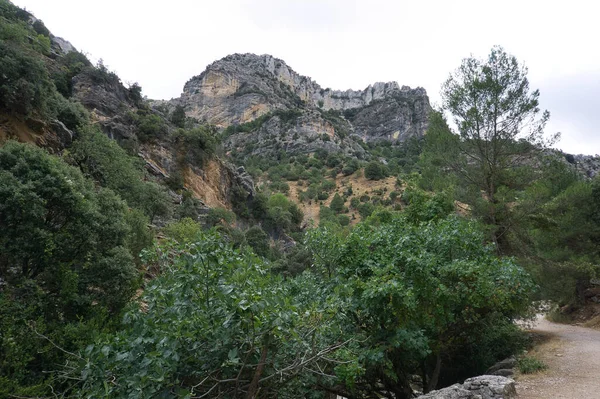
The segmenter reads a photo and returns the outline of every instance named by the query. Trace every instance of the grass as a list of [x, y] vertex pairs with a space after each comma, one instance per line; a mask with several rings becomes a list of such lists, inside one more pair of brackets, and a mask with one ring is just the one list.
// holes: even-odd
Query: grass
[[546, 318], [548, 320], [555, 323], [564, 324], [571, 324], [573, 321], [571, 316], [567, 314], [562, 313], [559, 309], [553, 309], [553, 310], [547, 313]]
[[519, 359], [518, 362], [518, 367], [519, 371], [523, 374], [531, 374], [539, 372], [547, 369], [547, 365], [541, 361], [535, 358], [526, 356]]

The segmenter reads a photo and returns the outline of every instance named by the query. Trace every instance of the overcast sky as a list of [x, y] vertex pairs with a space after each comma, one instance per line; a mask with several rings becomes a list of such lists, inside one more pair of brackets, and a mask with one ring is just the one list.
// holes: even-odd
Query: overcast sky
[[426, 89], [433, 104], [439, 103], [440, 85], [460, 63], [461, 59], [472, 55], [485, 57], [493, 45], [500, 45], [528, 66], [531, 87], [541, 89], [541, 106], [552, 113], [547, 133], [562, 132], [562, 139], [557, 146], [569, 153], [600, 154], [600, 53], [597, 42], [600, 37], [597, 4], [589, 0], [554, 1], [514, 0], [495, 1], [401, 0], [165, 0], [12, 0], [33, 13], [56, 35], [64, 38], [95, 60], [100, 58], [126, 82], [139, 82], [146, 96], [156, 99], [167, 99], [179, 96], [186, 80], [201, 73], [212, 61], [233, 53], [271, 54], [282, 59], [297, 72], [310, 77], [322, 86], [334, 89], [362, 89], [375, 81], [398, 81], [400, 85], [421, 86]]

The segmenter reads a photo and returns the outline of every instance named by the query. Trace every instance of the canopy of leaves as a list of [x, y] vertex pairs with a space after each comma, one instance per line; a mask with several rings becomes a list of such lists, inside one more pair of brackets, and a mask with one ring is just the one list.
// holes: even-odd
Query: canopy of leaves
[[[409, 384], [411, 375], [422, 375], [431, 390], [440, 380], [448, 382], [472, 372], [482, 371], [497, 358], [504, 356], [524, 342], [509, 321], [525, 312], [533, 283], [526, 273], [509, 259], [498, 259], [491, 248], [483, 246], [483, 236], [475, 225], [453, 217], [416, 226], [401, 216], [395, 216], [392, 220], [377, 227], [362, 223], [346, 237], [334, 234], [327, 228], [308, 232], [307, 244], [314, 256], [315, 271], [321, 270], [324, 276], [332, 276], [331, 283], [342, 297], [346, 298], [344, 311], [352, 327], [346, 331], [358, 339], [353, 349], [358, 363], [336, 369], [337, 375], [346, 379], [345, 396], [368, 396], [375, 392], [384, 395], [391, 393], [400, 398], [409, 398], [412, 394]], [[460, 357], [465, 351], [472, 355], [468, 360]], [[491, 334], [496, 328], [498, 335]]]
[[164, 272], [147, 286], [142, 299], [145, 306], [143, 311], [133, 306], [125, 317], [124, 328], [116, 334], [105, 337], [85, 350], [80, 396], [85, 397], [107, 396], [116, 398], [141, 397], [228, 397], [243, 396], [254, 397], [260, 386], [261, 397], [285, 395], [288, 383], [320, 361], [327, 365], [326, 355], [341, 345], [322, 346], [323, 336], [331, 332], [328, 322], [338, 317], [332, 308], [321, 307], [317, 301], [320, 296], [308, 293], [315, 284], [289, 285], [268, 272], [266, 265], [252, 254], [234, 250], [213, 232], [201, 234], [193, 244], [168, 244], [156, 249], [155, 261], [160, 262]]
[[364, 173], [366, 178], [370, 180], [380, 180], [386, 177], [387, 173], [384, 165], [377, 161], [371, 161], [366, 165]]
[[14, 383], [27, 385], [40, 382], [47, 377], [42, 371], [55, 369], [57, 363], [61, 363], [64, 354], [42, 339], [33, 339], [34, 331], [45, 332], [70, 350], [78, 339], [70, 334], [92, 320], [106, 319], [107, 313], [116, 314], [132, 296], [137, 286], [138, 278], [132, 253], [141, 241], [133, 236], [139, 232], [135, 227], [136, 216], [130, 213], [124, 202], [112, 191], [104, 188], [96, 189], [90, 181], [86, 181], [79, 170], [68, 165], [59, 159], [34, 146], [9, 142], [0, 149], [0, 271], [0, 319], [2, 323], [2, 338], [0, 342], [0, 375], [6, 376]]
[[156, 216], [167, 215], [170, 211], [169, 199], [164, 189], [155, 183], [144, 181], [144, 174], [140, 160], [129, 155], [118, 144], [96, 129], [88, 126], [82, 130], [70, 149], [67, 158], [71, 163], [77, 165], [83, 172], [87, 176], [98, 182], [102, 186], [114, 190], [132, 207], [142, 210], [151, 220]]

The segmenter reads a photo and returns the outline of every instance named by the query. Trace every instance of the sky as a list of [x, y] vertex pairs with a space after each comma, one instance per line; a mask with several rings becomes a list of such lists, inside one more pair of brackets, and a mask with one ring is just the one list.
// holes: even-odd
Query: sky
[[530, 87], [540, 90], [541, 107], [550, 111], [551, 117], [546, 129], [547, 134], [561, 132], [563, 138], [556, 146], [569, 153], [600, 154], [600, 54], [597, 45], [600, 32], [596, 2], [588, 0], [555, 1], [517, 0], [490, 1], [478, 0], [169, 0], [12, 0], [17, 5], [23, 7], [44, 21], [52, 33], [69, 41], [93, 60], [100, 59], [126, 83], [138, 82], [147, 96], [153, 99], [168, 99], [179, 96], [186, 81], [202, 72], [208, 64], [229, 54], [238, 53], [270, 54], [283, 60], [298, 73], [308, 76], [325, 88], [360, 90], [377, 81], [396, 81], [401, 85], [425, 87], [433, 105], [440, 104], [440, 86], [467, 56], [485, 58], [493, 45], [500, 45], [529, 68]]

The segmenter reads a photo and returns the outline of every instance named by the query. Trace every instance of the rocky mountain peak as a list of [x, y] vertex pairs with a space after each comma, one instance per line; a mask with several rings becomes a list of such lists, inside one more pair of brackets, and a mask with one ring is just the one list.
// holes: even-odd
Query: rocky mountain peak
[[[275, 137], [284, 141], [276, 143], [271, 139], [269, 148], [285, 148], [300, 152], [311, 152], [318, 147], [350, 153], [361, 152], [355, 141], [379, 140], [402, 141], [414, 136], [421, 137], [425, 132], [430, 109], [429, 100], [424, 89], [401, 86], [396, 82], [377, 82], [362, 90], [334, 90], [322, 87], [309, 77], [298, 74], [282, 60], [269, 55], [247, 54], [229, 55], [209, 65], [206, 70], [186, 83], [181, 97], [171, 101], [171, 106], [182, 105], [188, 116], [214, 124], [223, 129], [260, 119], [266, 122], [277, 113], [294, 111], [299, 117], [284, 123], [263, 123], [268, 127], [259, 132], [263, 125], [256, 126], [254, 138], [261, 137], [252, 146], [261, 153], [266, 154], [264, 137]], [[236, 147], [247, 145], [250, 138], [246, 136], [231, 139]]]

